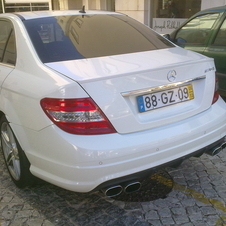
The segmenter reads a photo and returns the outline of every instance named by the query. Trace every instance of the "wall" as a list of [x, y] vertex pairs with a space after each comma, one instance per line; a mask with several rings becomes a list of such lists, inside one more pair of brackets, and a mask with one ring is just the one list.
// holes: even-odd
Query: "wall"
[[[150, 18], [151, 17], [156, 17], [153, 15], [151, 15], [150, 9], [149, 14], [147, 12], [149, 8], [149, 6], [153, 7], [156, 2], [155, 0], [115, 0], [115, 11], [123, 13], [128, 15], [138, 20], [139, 21], [148, 25], [151, 25]], [[202, 0], [201, 5], [201, 10], [213, 7], [216, 7], [226, 5], [226, 0]], [[187, 15], [187, 17], [190, 17], [192, 15]], [[179, 0], [182, 1], [184, 0]]]
[[209, 8], [221, 6], [226, 5], [226, 0], [202, 0], [201, 6], [201, 10], [203, 10]]
[[[85, 5], [85, 9], [88, 10], [105, 10], [114, 11], [114, 0], [59, 0], [60, 9], [60, 10], [75, 9], [82, 9], [82, 6]], [[54, 0], [55, 5], [57, 5], [56, 1], [58, 1], [58, 0]]]
[[68, 9], [72, 9], [70, 10], [77, 9], [82, 9], [83, 4], [82, 0], [76, 0], [78, 1], [72, 0], [68, 0]]
[[60, 0], [59, 3], [60, 10], [67, 10], [68, 8], [68, 0]]
[[118, 12], [123, 13], [143, 23], [144, 23], [144, 0], [115, 0], [115, 11]]
[[102, 0], [83, 0], [83, 5], [85, 5], [85, 8], [91, 10], [100, 10], [100, 1]]
[[[151, 8], [154, 7], [157, 1], [153, 0], [59, 0], [61, 10], [70, 9], [80, 9], [82, 5], [85, 5], [86, 9], [93, 10], [110, 10], [123, 13], [149, 26], [152, 26], [152, 22], [151, 18], [155, 18], [155, 13], [151, 12]], [[226, 0], [202, 0], [201, 6], [201, 10], [208, 8], [226, 5]], [[28, 2], [36, 1], [34, 0], [5, 0], [7, 1], [20, 2], [30, 1]], [[45, 1], [45, 0], [35, 0], [38, 1]], [[113, 6], [113, 5], [115, 5], [115, 10]], [[46, 1], [50, 1], [51, 0], [47, 0]], [[191, 15], [187, 15], [188, 17]], [[179, 0], [182, 1], [184, 0]]]

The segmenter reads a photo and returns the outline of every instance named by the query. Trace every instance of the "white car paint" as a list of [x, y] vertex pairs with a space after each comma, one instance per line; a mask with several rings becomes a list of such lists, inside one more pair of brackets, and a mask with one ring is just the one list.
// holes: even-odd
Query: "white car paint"
[[[17, 65], [13, 68], [0, 63], [0, 74], [5, 76], [1, 82], [0, 109], [6, 116], [20, 144], [31, 164], [30, 170], [34, 175], [63, 188], [78, 192], [88, 192], [94, 189], [102, 183], [114, 179], [126, 176], [152, 168], [185, 156], [205, 147], [226, 136], [226, 105], [220, 97], [216, 103], [212, 104], [215, 80], [215, 68], [213, 59], [208, 58], [177, 47], [167, 49], [80, 60], [48, 63], [41, 63], [21, 22], [14, 14], [7, 17], [13, 21], [17, 35]], [[96, 102], [116, 129], [117, 133], [102, 135], [76, 135], [65, 132], [55, 125], [46, 115], [40, 105], [40, 100], [46, 97], [57, 98], [84, 98], [90, 96]], [[192, 82], [194, 90], [195, 99], [182, 103], [139, 114], [134, 94], [125, 96], [124, 92], [131, 92], [168, 85], [167, 75], [170, 70], [175, 70], [178, 76], [176, 82], [182, 82], [201, 77], [205, 79]], [[24, 14], [24, 18], [31, 19], [41, 16], [47, 17], [53, 15], [72, 15], [75, 11], [67, 12], [40, 12]]]
[[[208, 98], [209, 94], [214, 92], [214, 88], [212, 84], [215, 83], [214, 68], [213, 60], [205, 57], [201, 55], [197, 55], [188, 51], [185, 54], [183, 48], [175, 47], [176, 48], [167, 49], [123, 55], [72, 61], [48, 63], [46, 65], [78, 82], [94, 100], [107, 116], [110, 120], [118, 132], [123, 134], [140, 131], [157, 127], [170, 123], [182, 120], [197, 114], [209, 108], [213, 97]], [[183, 109], [180, 104], [165, 108], [155, 110], [140, 114], [138, 110], [136, 99], [136, 95], [131, 95], [124, 97], [122, 93], [136, 90], [149, 89], [169, 84], [167, 79], [167, 75], [170, 70], [175, 70], [177, 74], [177, 78], [176, 82], [183, 82], [192, 78], [203, 76], [207, 77], [202, 81], [193, 82], [195, 96], [194, 100], [183, 103]], [[161, 60], [164, 55], [164, 62]], [[117, 105], [117, 111], [114, 110]], [[214, 70], [208, 71], [209, 68]]]

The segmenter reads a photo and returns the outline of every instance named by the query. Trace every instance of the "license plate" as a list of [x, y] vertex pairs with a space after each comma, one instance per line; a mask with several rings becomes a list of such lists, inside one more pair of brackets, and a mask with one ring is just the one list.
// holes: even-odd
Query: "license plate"
[[168, 90], [161, 91], [153, 93], [140, 96], [137, 97], [137, 101], [139, 112], [145, 112], [151, 110], [161, 108], [170, 105], [174, 104], [179, 103], [193, 99], [194, 99], [194, 94], [192, 84], [188, 84], [188, 85], [175, 88]]

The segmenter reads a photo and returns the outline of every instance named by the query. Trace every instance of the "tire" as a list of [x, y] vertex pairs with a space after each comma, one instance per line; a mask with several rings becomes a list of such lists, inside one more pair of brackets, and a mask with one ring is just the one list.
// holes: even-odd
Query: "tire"
[[0, 132], [1, 134], [0, 139], [1, 143], [1, 147], [5, 162], [7, 168], [12, 180], [15, 184], [17, 187], [21, 188], [32, 185], [34, 184], [35, 178], [30, 172], [29, 167], [30, 169], [30, 164], [24, 152], [21, 148], [5, 116], [2, 116], [0, 120]]

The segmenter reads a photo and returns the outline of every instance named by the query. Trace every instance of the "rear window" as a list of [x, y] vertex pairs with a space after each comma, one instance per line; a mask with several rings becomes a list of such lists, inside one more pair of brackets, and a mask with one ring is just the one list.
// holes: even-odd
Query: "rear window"
[[25, 20], [24, 23], [36, 50], [43, 63], [89, 58], [107, 56], [137, 52], [147, 51], [172, 47], [175, 46], [154, 32], [149, 28], [133, 19], [123, 15], [75, 15], [71, 16], [52, 17], [28, 20]]

